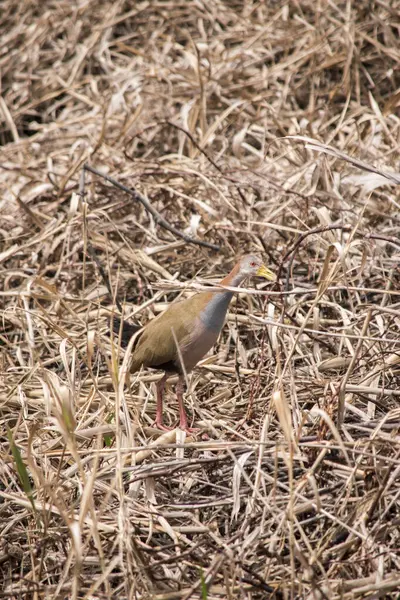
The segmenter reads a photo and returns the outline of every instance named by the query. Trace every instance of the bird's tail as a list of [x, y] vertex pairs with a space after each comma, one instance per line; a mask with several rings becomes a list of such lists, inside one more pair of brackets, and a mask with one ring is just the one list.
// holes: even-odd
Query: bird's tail
[[131, 324], [126, 321], [115, 315], [110, 320], [110, 330], [111, 328], [116, 336], [119, 336], [121, 331], [121, 347], [127, 347], [132, 336], [140, 330], [142, 326]]

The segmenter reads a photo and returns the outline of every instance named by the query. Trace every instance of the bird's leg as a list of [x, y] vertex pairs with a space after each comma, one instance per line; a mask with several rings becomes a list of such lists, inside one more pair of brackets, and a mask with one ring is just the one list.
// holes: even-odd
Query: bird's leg
[[176, 387], [176, 391], [179, 407], [179, 419], [180, 417], [179, 425], [180, 429], [187, 431], [188, 427], [187, 417], [184, 405], [183, 395], [184, 383], [184, 379], [182, 375], [179, 375], [178, 381]]
[[158, 428], [165, 431], [171, 431], [171, 429], [163, 425], [163, 396], [166, 382], [167, 378], [166, 372], [163, 377], [156, 383], [156, 392], [157, 400], [156, 415], [156, 419], [155, 423]]
[[179, 407], [179, 428], [189, 433], [195, 433], [201, 430], [197, 428], [189, 428], [188, 425], [187, 417], [185, 409], [183, 397], [184, 383], [184, 375], [179, 375], [178, 381], [176, 387], [176, 391]]

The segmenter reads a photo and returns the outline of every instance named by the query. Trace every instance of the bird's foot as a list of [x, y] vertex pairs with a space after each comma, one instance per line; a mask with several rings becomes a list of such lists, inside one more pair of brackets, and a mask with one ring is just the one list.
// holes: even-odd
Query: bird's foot
[[168, 432], [172, 431], [178, 428], [184, 431], [188, 434], [195, 434], [200, 432], [203, 430], [200, 428], [193, 428], [186, 426], [181, 425], [181, 424], [171, 427], [166, 426], [161, 422], [157, 422], [156, 420], [155, 425], [158, 429], [159, 429], [163, 431]]
[[185, 427], [179, 425], [179, 429], [183, 430], [184, 431], [188, 434], [196, 434], [202, 431], [202, 429], [200, 428], [192, 428], [187, 426]]
[[155, 425], [157, 428], [163, 431], [168, 432], [172, 431], [176, 428], [174, 427], [169, 427], [164, 425], [163, 423], [156, 420]]
[[191, 435], [200, 435], [201, 433], [201, 438], [203, 441], [207, 441], [210, 439], [209, 435], [205, 432], [203, 428], [196, 428], [188, 427], [187, 424], [184, 427], [183, 424], [179, 424], [179, 429], [185, 431], [186, 434]]
[[210, 439], [209, 435], [201, 428], [193, 428], [187, 427], [184, 429], [180, 426], [179, 425], [179, 429], [184, 430], [187, 435], [192, 436], [197, 436], [203, 441], [209, 441]]
[[194, 435], [198, 434], [204, 430], [201, 428], [193, 428], [188, 426], [187, 422], [181, 422], [175, 426], [171, 427], [165, 426], [162, 421], [163, 420], [158, 420], [156, 419], [155, 423], [155, 427], [163, 431], [168, 432], [172, 431], [178, 428], [183, 431], [189, 435]]
[[179, 426], [178, 424], [179, 429], [180, 429], [184, 431], [188, 434], [196, 434], [200, 432], [202, 428], [193, 428], [188, 426], [187, 416], [184, 414], [180, 416]]

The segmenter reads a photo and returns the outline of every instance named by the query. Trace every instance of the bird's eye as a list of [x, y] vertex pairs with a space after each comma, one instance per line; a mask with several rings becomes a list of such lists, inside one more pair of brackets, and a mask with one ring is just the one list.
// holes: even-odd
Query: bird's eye
[[250, 263], [251, 268], [252, 267], [256, 267], [256, 263], [254, 261]]

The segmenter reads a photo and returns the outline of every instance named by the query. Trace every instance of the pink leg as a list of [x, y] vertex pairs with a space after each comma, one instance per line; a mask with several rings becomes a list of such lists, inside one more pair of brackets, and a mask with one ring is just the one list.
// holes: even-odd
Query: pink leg
[[183, 395], [184, 383], [184, 377], [180, 374], [176, 388], [176, 392], [179, 406], [179, 415], [180, 419], [179, 424], [179, 428], [189, 433], [195, 433], [200, 431], [200, 429], [193, 428], [189, 428], [188, 425], [187, 417], [184, 405]]
[[164, 375], [156, 384], [157, 405], [156, 412], [156, 419], [155, 423], [158, 428], [165, 431], [171, 431], [171, 429], [163, 425], [163, 395], [167, 378], [166, 372]]
[[187, 416], [185, 410], [183, 397], [184, 381], [183, 376], [180, 374], [176, 388], [176, 392], [179, 406], [179, 418], [180, 416], [179, 427], [183, 430], [187, 430], [188, 428]]

